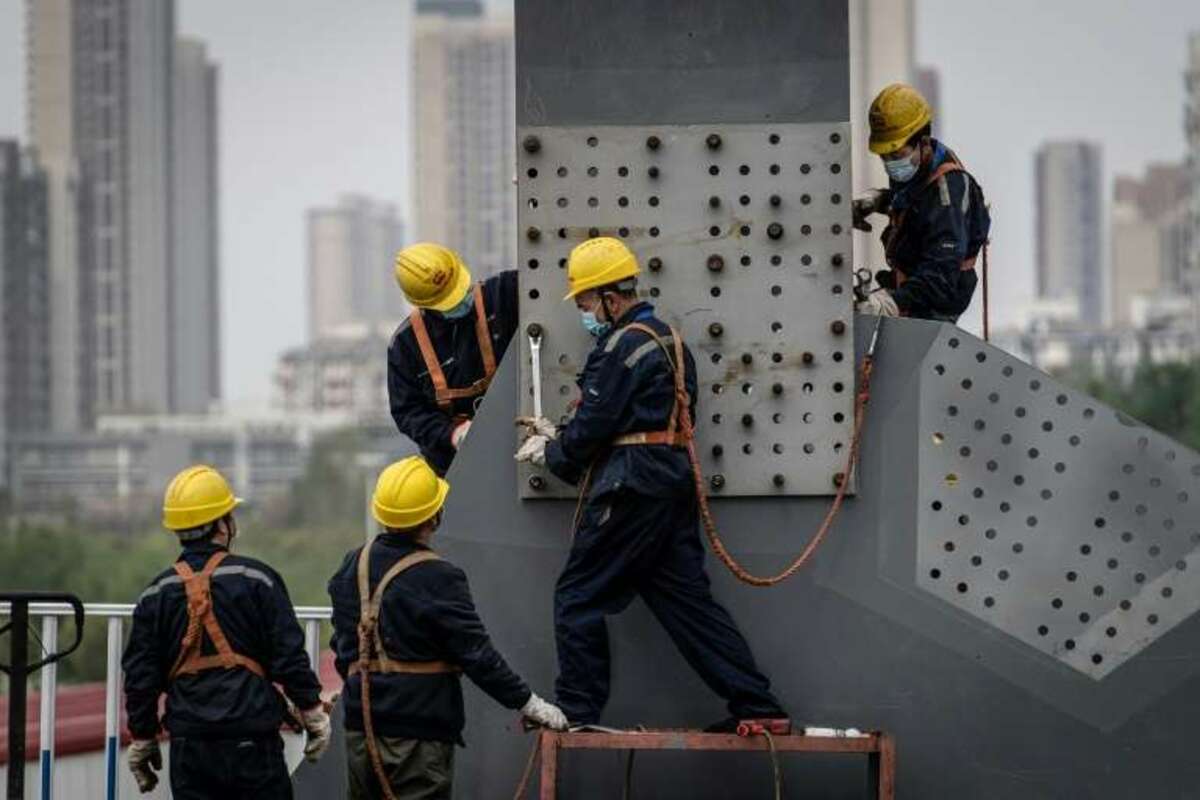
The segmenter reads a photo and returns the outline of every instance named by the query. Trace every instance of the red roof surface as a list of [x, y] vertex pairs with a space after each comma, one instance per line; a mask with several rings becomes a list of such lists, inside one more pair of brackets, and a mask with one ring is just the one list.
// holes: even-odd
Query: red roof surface
[[[105, 745], [105, 685], [101, 682], [58, 687], [55, 735], [56, 757], [104, 750]], [[35, 761], [39, 758], [40, 744], [40, 692], [31, 691], [27, 697], [26, 720], [26, 761]], [[342, 682], [333, 665], [333, 653], [325, 650], [321, 655], [319, 666], [320, 678], [325, 697], [341, 689]], [[7, 721], [9, 697], [0, 697], [0, 721], [4, 722], [0, 730], [0, 764], [7, 764], [9, 759], [9, 736]], [[125, 726], [125, 712], [122, 700], [121, 715], [121, 728], [122, 744], [127, 744], [130, 738]]]

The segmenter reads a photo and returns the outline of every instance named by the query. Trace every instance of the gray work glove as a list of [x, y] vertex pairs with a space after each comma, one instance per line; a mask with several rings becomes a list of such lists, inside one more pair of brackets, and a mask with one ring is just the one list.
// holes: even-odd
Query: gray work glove
[[307, 735], [307, 739], [304, 749], [305, 758], [310, 762], [317, 762], [330, 744], [331, 734], [330, 718], [323, 704], [319, 704], [309, 709], [301, 712], [301, 718]]
[[518, 462], [525, 462], [540, 466], [545, 465], [545, 450], [551, 438], [544, 435], [535, 433], [525, 440], [514, 455], [514, 459]]
[[544, 727], [559, 731], [568, 729], [568, 721], [565, 715], [559, 707], [540, 698], [536, 693], [532, 693], [528, 701], [521, 709], [522, 716]]
[[856, 197], [852, 202], [852, 213], [853, 227], [864, 232], [870, 232], [873, 228], [867, 219], [871, 214], [883, 212], [883, 204], [887, 194], [885, 190], [872, 189]]
[[153, 791], [157, 785], [159, 780], [156, 772], [162, 769], [162, 754], [157, 739], [133, 739], [128, 749], [128, 760], [129, 768], [135, 778], [140, 792], [144, 794]]
[[456, 451], [460, 448], [463, 441], [466, 437], [472, 424], [470, 420], [463, 420], [452, 429], [450, 437], [451, 444]]
[[557, 435], [557, 426], [547, 418], [540, 416], [520, 416], [516, 418], [516, 423], [518, 427], [522, 428], [526, 436], [538, 434], [554, 439]]
[[868, 314], [886, 317], [899, 317], [900, 313], [898, 306], [890, 292], [885, 289], [877, 289], [868, 294], [866, 298], [856, 304], [857, 313]]

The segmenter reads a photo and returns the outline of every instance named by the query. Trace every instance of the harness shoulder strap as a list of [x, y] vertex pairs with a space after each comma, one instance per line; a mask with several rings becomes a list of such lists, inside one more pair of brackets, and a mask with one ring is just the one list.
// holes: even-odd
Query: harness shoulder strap
[[[682, 335], [673, 327], [669, 327], [674, 348], [668, 346], [664, 339], [651, 327], [643, 323], [633, 322], [624, 327], [647, 334], [661, 349], [672, 372], [674, 380], [675, 400], [668, 421], [666, 430], [654, 432], [629, 434], [617, 437], [613, 444], [619, 445], [642, 444], [666, 444], [677, 445], [677, 430], [679, 422], [691, 402], [686, 390], [685, 362]], [[689, 433], [684, 431], [685, 437]]]
[[[168, 674], [168, 680], [174, 680], [178, 675], [190, 674], [217, 668], [230, 669], [242, 667], [261, 677], [265, 677], [265, 671], [257, 661], [235, 652], [229, 643], [215, 616], [212, 602], [211, 583], [214, 572], [228, 555], [228, 551], [222, 550], [213, 554], [205, 564], [200, 573], [195, 573], [185, 561], [179, 561], [173, 567], [182, 580], [188, 602], [188, 623], [177, 659]], [[207, 634], [216, 651], [215, 655], [202, 655], [202, 631]]]
[[415, 551], [401, 558], [386, 571], [372, 593], [369, 584], [369, 561], [370, 545], [365, 545], [360, 552], [357, 564], [357, 578], [360, 602], [360, 614], [359, 635], [360, 644], [358, 661], [352, 668], [352, 672], [396, 672], [434, 674], [457, 671], [457, 667], [441, 661], [421, 662], [408, 662], [391, 659], [382, 645], [379, 630], [379, 615], [385, 590], [394, 579], [417, 564], [441, 559], [436, 553], [426, 550]]
[[476, 282], [473, 291], [476, 318], [475, 330], [484, 370], [484, 377], [467, 387], [461, 388], [450, 388], [429, 334], [420, 308], [415, 308], [408, 318], [434, 389], [436, 403], [443, 412], [450, 413], [453, 400], [476, 397], [486, 391], [497, 369], [495, 355], [487, 320], [486, 310], [481, 284]]

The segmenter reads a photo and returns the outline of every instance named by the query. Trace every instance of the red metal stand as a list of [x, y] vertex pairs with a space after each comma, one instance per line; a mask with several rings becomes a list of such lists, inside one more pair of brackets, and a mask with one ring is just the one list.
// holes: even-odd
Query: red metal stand
[[[539, 733], [541, 768], [539, 797], [543, 800], [556, 800], [557, 793], [558, 759], [560, 750], [664, 750], [769, 752], [770, 747], [766, 739], [760, 736], [746, 737], [730, 734], [713, 734], [687, 730], [661, 730], [614, 732], [571, 732], [561, 733], [545, 730]], [[835, 753], [864, 754], [868, 756], [868, 780], [869, 796], [878, 800], [894, 800], [896, 750], [894, 740], [889, 734], [880, 732], [858, 737], [837, 738], [790, 735], [773, 737], [774, 749], [779, 752]]]

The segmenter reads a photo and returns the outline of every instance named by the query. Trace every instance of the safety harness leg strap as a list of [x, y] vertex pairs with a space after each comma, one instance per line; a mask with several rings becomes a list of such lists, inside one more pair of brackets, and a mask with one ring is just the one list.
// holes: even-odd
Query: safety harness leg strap
[[484, 377], [466, 387], [450, 388], [423, 318], [423, 311], [418, 307], [410, 314], [409, 321], [434, 389], [436, 403], [443, 412], [449, 413], [454, 400], [473, 398], [485, 393], [496, 371], [496, 361], [489, 328], [483, 296], [482, 285], [477, 283], [473, 290], [475, 317], [475, 330], [484, 370]]
[[[229, 553], [221, 550], [211, 556], [199, 574], [195, 573], [185, 561], [179, 561], [174, 566], [174, 570], [181, 579], [187, 596], [188, 608], [188, 624], [177, 659], [168, 674], [169, 681], [180, 675], [191, 674], [212, 669], [225, 669], [244, 668], [261, 677], [265, 677], [265, 670], [258, 662], [234, 651], [219, 624], [213, 610], [211, 587], [212, 575]], [[203, 632], [207, 634], [217, 653], [210, 655], [201, 655]]]

